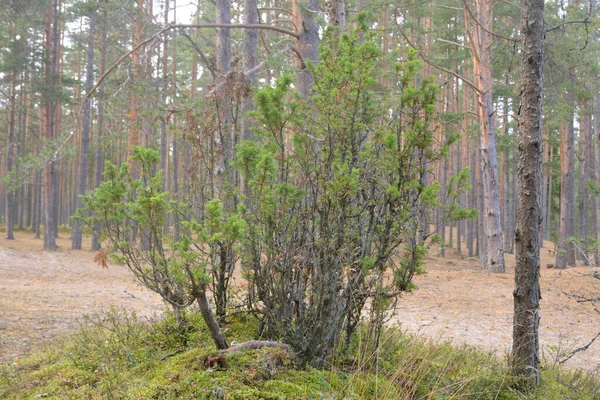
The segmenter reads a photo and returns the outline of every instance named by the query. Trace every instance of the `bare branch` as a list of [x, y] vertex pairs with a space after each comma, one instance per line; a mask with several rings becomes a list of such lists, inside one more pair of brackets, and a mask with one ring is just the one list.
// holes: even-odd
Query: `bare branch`
[[424, 62], [433, 67], [442, 71], [450, 74], [454, 76], [462, 81], [473, 89], [479, 94], [480, 90], [472, 81], [467, 78], [456, 72], [437, 65], [433, 63], [423, 56], [419, 50], [410, 40], [402, 30], [399, 30], [404, 38], [411, 47], [418, 51], [418, 55]]
[[435, 40], [441, 42], [453, 45], [470, 50], [471, 49], [470, 47], [459, 43], [444, 39], [440, 38], [436, 38]]
[[213, 65], [211, 65], [211, 64], [206, 56], [195, 41], [190, 37], [184, 29], [179, 29], [180, 34], [181, 34], [189, 41], [192, 46], [200, 56], [204, 62], [205, 66], [207, 67], [213, 78], [216, 82], [217, 78], [216, 73]]
[[586, 24], [586, 25], [590, 23], [589, 18], [589, 16], [582, 20], [573, 20], [564, 22], [554, 27], [550, 28], [546, 30], [546, 33], [551, 32], [555, 30], [557, 30], [567, 25], [572, 24], [577, 24], [581, 23]]
[[517, 39], [508, 37], [495, 32], [483, 26], [472, 12], [467, 3], [466, 0], [462, 0], [465, 8], [471, 17], [479, 27], [480, 27], [485, 31], [491, 35], [494, 36], [501, 38], [508, 41], [514, 42], [518, 41]]
[[594, 342], [599, 336], [600, 338], [600, 331], [589, 343], [574, 350], [567, 354], [564, 358], [559, 361], [559, 364], [563, 364], [571, 358], [576, 354], [580, 352], [586, 351]]
[[151, 36], [141, 42], [117, 60], [98, 80], [97, 84], [85, 95], [84, 102], [93, 94], [108, 75], [126, 59], [137, 50], [149, 43], [168, 31], [175, 29], [198, 28], [210, 28], [233, 29], [252, 29], [269, 30], [286, 34], [297, 39], [300, 37], [297, 32], [287, 29], [275, 26], [263, 24], [227, 24], [208, 23], [204, 24], [171, 24], [166, 26]]

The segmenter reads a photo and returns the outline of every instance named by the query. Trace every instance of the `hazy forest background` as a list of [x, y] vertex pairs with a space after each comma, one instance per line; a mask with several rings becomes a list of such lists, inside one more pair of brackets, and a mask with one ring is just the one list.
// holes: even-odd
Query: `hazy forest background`
[[[95, 250], [95, 262], [106, 266], [109, 260], [126, 264], [140, 282], [170, 304], [178, 324], [183, 324], [183, 310], [196, 302], [216, 348], [225, 349], [231, 345], [221, 329], [237, 300], [229, 284], [241, 273], [248, 283], [244, 306], [260, 317], [266, 337], [282, 339], [293, 348], [301, 364], [325, 365], [338, 341], [350, 342], [368, 308], [378, 343], [387, 311], [400, 294], [414, 289], [413, 277], [421, 273], [427, 255], [439, 262], [477, 259], [481, 270], [501, 274], [514, 266], [518, 198], [525, 193], [518, 179], [518, 140], [521, 111], [521, 4], [510, 0], [414, 1], [221, 0], [191, 2], [187, 0], [3, 0], [1, 5], [0, 46], [0, 223], [7, 239], [34, 236], [42, 249], [57, 251], [57, 238], [70, 237], [70, 250]], [[545, 1], [542, 174], [539, 183], [539, 241], [546, 246], [543, 268], [599, 267], [598, 233], [600, 213], [600, 28], [596, 1]], [[280, 294], [283, 288], [295, 301]]]
[[[0, 210], [8, 239], [14, 235], [14, 230], [35, 232], [37, 238], [45, 235], [44, 248], [53, 249], [58, 226], [73, 229], [73, 250], [81, 247], [81, 226], [70, 218], [81, 205], [78, 196], [100, 185], [105, 159], [118, 165], [128, 159], [130, 146], [145, 145], [161, 151], [159, 167], [164, 173], [164, 188], [175, 198], [189, 198], [192, 186], [188, 184], [198, 166], [199, 150], [191, 143], [197, 137], [224, 135], [224, 143], [233, 146], [252, 134], [251, 120], [245, 113], [253, 108], [253, 91], [287, 73], [295, 74], [300, 67], [297, 52], [306, 52], [303, 42], [320, 39], [298, 36], [299, 11], [311, 6], [320, 34], [331, 22], [332, 5], [260, 3], [257, 15], [244, 15], [245, 8], [254, 6], [235, 2], [220, 16], [212, 2], [164, 2], [4, 1], [2, 11], [7, 22], [2, 27], [2, 136]], [[472, 190], [460, 196], [460, 206], [479, 210], [477, 219], [450, 223], [435, 221], [445, 246], [440, 249], [442, 255], [451, 249], [470, 257], [489, 254], [481, 259], [482, 268], [503, 271], [502, 254], [493, 249], [486, 251], [486, 225], [493, 235], [502, 232], [501, 244], [507, 253], [513, 253], [516, 196], [516, 136], [520, 74], [517, 40], [521, 9], [516, 3], [497, 1], [489, 11], [483, 2], [444, 3], [438, 2], [371, 2], [347, 4], [341, 25], [361, 10], [367, 11], [389, 71], [379, 71], [378, 91], [395, 91], [389, 82], [394, 63], [406, 59], [408, 48], [416, 48], [424, 62], [416, 80], [432, 77], [440, 89], [436, 110], [436, 140], [442, 144], [450, 135], [460, 134], [460, 143], [450, 149], [449, 158], [440, 160], [433, 169], [443, 194], [450, 175], [470, 166]], [[567, 252], [557, 260], [558, 266], [573, 265], [576, 259], [597, 263], [597, 135], [600, 123], [597, 8], [594, 2], [546, 2], [546, 58], [544, 100], [544, 157], [541, 207], [544, 218], [539, 231], [544, 240], [551, 240]], [[217, 23], [274, 25], [275, 30], [226, 29], [227, 36], [220, 45], [216, 29], [176, 27], [172, 24], [206, 24]], [[496, 196], [484, 196], [485, 171], [480, 160], [483, 148], [489, 148], [491, 169], [497, 165]], [[214, 89], [225, 81], [231, 94], [219, 111]], [[480, 113], [477, 94], [481, 89], [490, 99], [481, 105], [489, 109]], [[477, 70], [492, 76], [488, 83], [476, 79]], [[483, 24], [483, 44], [471, 33]], [[484, 207], [496, 214], [491, 220], [484, 218]], [[316, 60], [316, 50], [301, 57]], [[259, 35], [250, 47], [248, 36]], [[481, 123], [481, 115], [490, 115], [489, 121]], [[308, 90], [297, 83], [296, 91]], [[174, 223], [166, 220], [165, 229]]]

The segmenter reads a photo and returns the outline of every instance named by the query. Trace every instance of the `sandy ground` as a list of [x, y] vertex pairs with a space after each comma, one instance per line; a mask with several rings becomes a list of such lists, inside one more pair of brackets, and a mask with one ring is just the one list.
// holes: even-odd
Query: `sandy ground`
[[[418, 290], [405, 296], [398, 304], [394, 321], [409, 332], [422, 334], [437, 340], [451, 340], [459, 345], [463, 343], [497, 351], [500, 356], [509, 355], [512, 338], [512, 325], [514, 277], [514, 256], [506, 253], [507, 270], [505, 274], [488, 274], [479, 269], [479, 260], [469, 259], [453, 254], [445, 258], [429, 257], [426, 264], [427, 274], [415, 277]], [[564, 270], [548, 269], [547, 264], [554, 263], [554, 257], [545, 247], [541, 253], [541, 261], [540, 348], [546, 361], [553, 362], [577, 348], [589, 343], [600, 331], [600, 310], [600, 303], [595, 308], [590, 302], [578, 303], [573, 294], [600, 298], [600, 281], [592, 276], [593, 268], [581, 266]], [[579, 352], [566, 363], [568, 367], [600, 372], [600, 337], [584, 352]], [[547, 246], [553, 249], [554, 245], [547, 242]]]
[[[42, 251], [43, 241], [32, 239], [33, 235], [17, 232], [15, 240], [0, 239], [0, 360], [21, 355], [43, 345], [48, 341], [69, 333], [78, 327], [78, 319], [83, 315], [114, 306], [124, 307], [130, 310], [134, 310], [141, 316], [151, 316], [162, 311], [164, 307], [159, 296], [139, 286], [125, 267], [117, 266], [102, 269], [93, 262], [93, 251], [70, 251], [70, 239], [58, 238], [59, 251], [55, 252]], [[84, 244], [84, 248], [90, 249], [89, 238]]]
[[[42, 241], [33, 239], [31, 234], [17, 232], [17, 239], [13, 241], [0, 239], [0, 361], [20, 356], [55, 338], [65, 335], [77, 328], [77, 321], [82, 315], [107, 308], [112, 305], [125, 307], [143, 316], [151, 316], [163, 310], [164, 306], [158, 296], [140, 287], [133, 279], [125, 267], [113, 266], [104, 269], [96, 265], [91, 251], [71, 251], [69, 238], [58, 239], [59, 252], [42, 252]], [[512, 331], [512, 301], [514, 257], [507, 255], [507, 274], [488, 274], [480, 271], [478, 261], [453, 254], [444, 259], [435, 257], [428, 258], [426, 265], [427, 274], [416, 277], [417, 291], [404, 295], [398, 304], [395, 322], [410, 332], [423, 334], [437, 340], [449, 339], [456, 343], [464, 343], [498, 351], [500, 357], [509, 351]], [[541, 347], [549, 361], [555, 359], [558, 352], [567, 352], [590, 341], [600, 330], [600, 315], [591, 303], [579, 303], [567, 294], [583, 294], [600, 297], [600, 280], [592, 278], [592, 268], [582, 266], [565, 270], [547, 269], [546, 264], [553, 262], [553, 256], [544, 248], [542, 255]], [[600, 371], [600, 338], [588, 350], [577, 354], [567, 363], [568, 367]], [[89, 241], [84, 241], [84, 248], [89, 248]]]

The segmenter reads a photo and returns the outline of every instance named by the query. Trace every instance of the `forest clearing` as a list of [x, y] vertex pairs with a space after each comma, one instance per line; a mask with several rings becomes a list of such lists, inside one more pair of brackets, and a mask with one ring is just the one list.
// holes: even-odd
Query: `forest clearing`
[[[150, 318], [160, 315], [165, 306], [157, 295], [141, 287], [123, 265], [103, 268], [93, 262], [93, 252], [68, 250], [68, 238], [58, 238], [59, 252], [53, 253], [40, 250], [40, 241], [21, 235], [19, 239], [9, 242], [3, 241], [0, 251], [0, 360], [5, 361], [44, 347], [44, 343], [58, 339], [77, 330], [79, 326], [77, 322], [84, 314], [91, 314], [113, 307], [123, 307]], [[427, 273], [414, 278], [419, 290], [404, 295], [398, 302], [395, 320], [389, 324], [400, 323], [401, 328], [411, 333], [423, 335], [435, 341], [451, 340], [455, 344], [466, 344], [495, 351], [499, 358], [504, 358], [510, 349], [512, 323], [513, 257], [507, 257], [508, 274], [503, 275], [481, 272], [477, 260], [469, 260], [453, 255], [445, 258], [428, 257], [425, 266]], [[591, 278], [591, 268], [582, 266], [565, 270], [543, 269], [541, 276], [542, 295], [540, 340], [545, 361], [551, 364], [554, 358], [561, 358], [556, 351], [568, 352], [589, 342], [598, 332], [597, 313], [591, 303], [579, 303], [564, 293], [580, 294], [600, 292], [599, 281]], [[600, 343], [596, 342], [587, 350], [576, 355], [565, 364], [567, 368], [578, 368], [592, 372], [600, 369]], [[553, 257], [544, 249], [542, 256], [543, 265], [553, 262]]]

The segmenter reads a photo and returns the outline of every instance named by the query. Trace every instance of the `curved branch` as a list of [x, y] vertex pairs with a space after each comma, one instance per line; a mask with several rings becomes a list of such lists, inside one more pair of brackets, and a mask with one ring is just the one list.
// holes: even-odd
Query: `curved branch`
[[417, 50], [417, 53], [422, 60], [429, 65], [444, 72], [448, 73], [459, 79], [469, 86], [478, 93], [481, 92], [477, 85], [467, 78], [456, 72], [437, 65], [433, 63], [423, 56], [419, 50], [410, 40], [402, 30], [400, 30], [401, 34], [407, 42], [413, 49]]
[[581, 23], [586, 24], [586, 25], [590, 23], [589, 18], [589, 16], [582, 20], [573, 20], [564, 22], [554, 27], [550, 28], [546, 30], [546, 33], [551, 32], [555, 30], [557, 30], [563, 27], [564, 26], [571, 24]]
[[210, 28], [233, 29], [250, 29], [269, 30], [285, 34], [298, 39], [300, 35], [294, 31], [280, 27], [263, 24], [228, 24], [206, 23], [204, 24], [171, 24], [164, 27], [154, 34], [142, 41], [136, 46], [122, 56], [99, 78], [97, 82], [86, 95], [83, 100], [87, 100], [97, 89], [107, 76], [127, 58], [136, 51], [147, 44], [153, 41], [163, 34], [174, 29], [199, 28]]
[[289, 10], [284, 8], [276, 7], [261, 7], [257, 9], [260, 11], [280, 11], [286, 13], [291, 16], [294, 14]]
[[191, 45], [196, 51], [199, 54], [214, 80], [216, 81], [217, 79], [216, 70], [215, 72], [214, 66], [212, 66], [207, 57], [197, 44], [189, 35], [184, 29], [178, 29], [179, 33], [183, 35], [190, 43]]
[[493, 36], [495, 36], [501, 38], [505, 40], [514, 42], [518, 41], [517, 39], [508, 37], [495, 32], [487, 28], [482, 24], [479, 21], [477, 17], [473, 14], [466, 1], [467, 0], [462, 0], [463, 3], [465, 8], [471, 17], [479, 27], [481, 27], [484, 31]]

